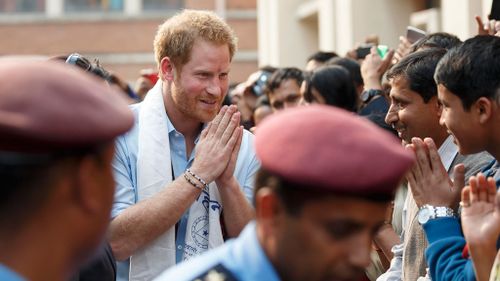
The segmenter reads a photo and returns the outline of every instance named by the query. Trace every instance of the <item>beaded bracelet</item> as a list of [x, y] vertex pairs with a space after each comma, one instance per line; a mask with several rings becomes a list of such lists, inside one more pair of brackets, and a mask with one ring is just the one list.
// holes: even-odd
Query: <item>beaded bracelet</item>
[[186, 172], [190, 174], [190, 175], [196, 179], [207, 189], [208, 189], [208, 185], [202, 178], [195, 174], [188, 168], [187, 170], [186, 168]]
[[185, 172], [184, 175], [183, 173], [184, 177], [188, 182], [189, 183], [196, 188], [202, 190], [202, 192], [204, 188], [203, 187], [199, 185], [190, 178], [188, 176]]

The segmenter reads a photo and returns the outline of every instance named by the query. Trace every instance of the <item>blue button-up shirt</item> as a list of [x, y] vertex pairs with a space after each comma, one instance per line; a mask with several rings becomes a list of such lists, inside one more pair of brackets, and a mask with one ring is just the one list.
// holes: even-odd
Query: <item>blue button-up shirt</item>
[[[130, 106], [135, 116], [135, 125], [129, 132], [117, 139], [116, 146], [116, 154], [113, 166], [116, 184], [115, 199], [112, 210], [112, 218], [118, 216], [122, 211], [138, 202], [137, 181], [137, 163], [139, 126], [138, 117], [141, 103]], [[239, 153], [237, 165], [245, 165], [248, 167], [235, 175], [247, 199], [252, 203], [254, 179], [254, 175], [260, 166], [253, 149], [253, 135], [247, 131], [245, 131]], [[194, 160], [195, 150], [188, 156], [186, 150], [185, 139], [183, 135], [175, 129], [173, 125], [167, 117], [167, 126], [165, 129], [169, 136], [171, 160], [173, 172], [173, 176], [176, 178], [182, 175], [186, 169], [190, 167]], [[184, 250], [186, 229], [189, 215], [189, 208], [183, 215], [179, 221], [176, 239], [176, 259], [177, 263], [181, 262]], [[117, 262], [117, 281], [124, 281], [128, 280], [129, 266], [129, 261]]]
[[192, 280], [220, 264], [230, 271], [237, 280], [242, 281], [264, 280], [269, 281], [280, 281], [278, 275], [259, 242], [257, 236], [255, 223], [251, 222], [245, 228], [238, 238], [229, 241], [222, 246], [183, 263], [162, 273], [155, 281], [167, 281], [172, 280], [181, 281]]

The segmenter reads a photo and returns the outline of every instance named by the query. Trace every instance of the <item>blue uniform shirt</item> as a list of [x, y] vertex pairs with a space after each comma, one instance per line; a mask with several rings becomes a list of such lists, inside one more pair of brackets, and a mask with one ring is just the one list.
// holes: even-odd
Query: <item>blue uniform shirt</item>
[[[113, 166], [116, 185], [115, 198], [111, 214], [113, 218], [117, 216], [125, 209], [137, 203], [138, 199], [137, 184], [137, 164], [139, 123], [138, 118], [141, 103], [135, 104], [130, 107], [135, 116], [135, 125], [131, 130], [116, 140], [116, 154]], [[254, 175], [260, 166], [253, 149], [253, 135], [245, 130], [241, 146], [237, 165], [243, 164], [248, 166], [244, 173], [234, 174], [239, 183], [247, 199], [252, 203], [253, 191], [253, 185]], [[194, 160], [195, 150], [188, 156], [186, 152], [185, 139], [183, 135], [175, 129], [173, 125], [167, 117], [167, 127], [165, 129], [169, 136], [171, 160], [172, 164], [173, 174], [175, 178], [181, 176], [187, 168], [191, 166]], [[177, 263], [182, 261], [183, 250], [186, 231], [187, 222], [189, 214], [187, 210], [181, 218], [178, 225], [178, 229], [176, 237], [176, 259]], [[124, 281], [128, 280], [129, 266], [129, 260], [122, 262], [117, 262], [117, 281]]]
[[277, 281], [281, 280], [262, 248], [257, 238], [256, 227], [255, 223], [251, 222], [245, 228], [238, 238], [228, 241], [222, 246], [183, 263], [166, 271], [159, 276], [155, 281], [164, 281], [171, 280], [182, 281], [193, 280], [200, 275], [221, 264], [239, 281], [252, 281], [256, 280]]
[[2, 264], [0, 264], [0, 280], [3, 281], [22, 281], [26, 280], [24, 279], [16, 273], [9, 269], [9, 268]]

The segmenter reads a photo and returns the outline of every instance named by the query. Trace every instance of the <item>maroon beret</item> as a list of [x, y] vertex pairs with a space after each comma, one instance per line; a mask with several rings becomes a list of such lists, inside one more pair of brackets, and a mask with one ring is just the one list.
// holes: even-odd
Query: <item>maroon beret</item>
[[257, 128], [255, 140], [256, 152], [263, 168], [288, 182], [310, 188], [341, 193], [362, 193], [392, 194], [408, 169], [412, 166], [414, 159], [413, 154], [405, 150], [395, 137], [372, 124], [367, 120], [346, 111], [329, 106], [321, 105], [314, 105], [289, 109], [275, 114], [264, 120], [262, 124]]
[[103, 81], [93, 77], [82, 71], [59, 62], [15, 60], [0, 61], [0, 151], [8, 152], [39, 153], [85, 148], [111, 141], [117, 136], [129, 130], [133, 124], [133, 115], [123, 98]]

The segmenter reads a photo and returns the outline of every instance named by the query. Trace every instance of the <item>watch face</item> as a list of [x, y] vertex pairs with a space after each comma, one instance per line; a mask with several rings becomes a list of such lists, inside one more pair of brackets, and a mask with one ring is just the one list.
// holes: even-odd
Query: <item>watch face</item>
[[430, 210], [427, 208], [422, 208], [418, 213], [418, 218], [417, 218], [419, 223], [421, 224], [425, 224], [430, 218], [432, 214], [431, 215], [431, 210]]

